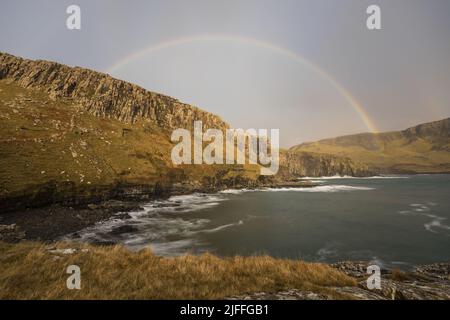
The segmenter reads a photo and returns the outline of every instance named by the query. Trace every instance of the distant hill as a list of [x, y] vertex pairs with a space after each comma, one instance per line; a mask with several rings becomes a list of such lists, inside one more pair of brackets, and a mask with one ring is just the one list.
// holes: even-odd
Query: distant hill
[[82, 68], [72, 68], [55, 62], [27, 60], [0, 52], [0, 211], [31, 205], [40, 205], [56, 202], [81, 203], [113, 197], [142, 196], [146, 197], [177, 189], [183, 191], [213, 188], [218, 185], [245, 186], [254, 182], [259, 173], [259, 168], [252, 166], [203, 165], [199, 166], [173, 166], [170, 156], [173, 145], [169, 138], [173, 128], [192, 128], [193, 120], [201, 120], [209, 128], [225, 129], [229, 126], [217, 116], [167, 96], [148, 91], [140, 87], [111, 77], [105, 74]]
[[291, 148], [287, 151], [292, 154], [307, 153], [322, 154], [345, 158], [366, 165], [368, 170], [377, 173], [450, 173], [450, 118], [442, 120], [423, 124], [401, 131], [381, 133], [366, 133], [344, 136], [301, 144]]

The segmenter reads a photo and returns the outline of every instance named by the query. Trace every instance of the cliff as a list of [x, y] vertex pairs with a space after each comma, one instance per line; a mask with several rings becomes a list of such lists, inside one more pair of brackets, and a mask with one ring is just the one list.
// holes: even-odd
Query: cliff
[[98, 72], [80, 68], [73, 68], [53, 62], [27, 60], [0, 52], [0, 210], [6, 210], [57, 203], [80, 204], [115, 198], [146, 199], [153, 196], [177, 192], [188, 192], [232, 186], [248, 186], [255, 183], [258, 171], [252, 166], [199, 165], [193, 166], [173, 166], [170, 156], [173, 144], [170, 140], [171, 131], [176, 128], [192, 128], [193, 120], [202, 120], [205, 127], [222, 129], [229, 126], [217, 116], [169, 97], [158, 94]]
[[145, 119], [156, 125], [169, 130], [180, 128], [192, 128], [193, 121], [201, 119], [207, 128], [224, 128], [229, 126], [217, 116], [190, 105], [181, 102], [173, 98], [146, 90], [136, 85], [113, 78], [109, 75], [78, 67], [71, 67], [54, 62], [40, 60], [36, 61], [24, 59], [0, 52], [0, 79], [7, 79], [24, 88], [31, 89], [37, 89], [47, 93], [51, 99], [55, 100], [61, 98], [71, 99], [79, 110], [87, 111], [92, 115], [115, 119], [127, 123], [134, 123], [140, 118]]
[[362, 163], [353, 161], [349, 158], [326, 154], [307, 152], [283, 151], [280, 155], [280, 168], [279, 175], [285, 179], [302, 176], [307, 177], [333, 176], [335, 175], [346, 176], [367, 176], [375, 174], [368, 168], [368, 166]]

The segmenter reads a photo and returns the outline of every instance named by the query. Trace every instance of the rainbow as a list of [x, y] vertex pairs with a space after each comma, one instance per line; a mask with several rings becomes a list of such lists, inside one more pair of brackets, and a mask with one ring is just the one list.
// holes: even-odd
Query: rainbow
[[132, 61], [141, 57], [166, 48], [173, 47], [197, 41], [217, 41], [217, 40], [241, 42], [245, 44], [249, 44], [281, 54], [291, 59], [307, 66], [319, 74], [323, 78], [327, 80], [345, 99], [358, 115], [369, 131], [375, 133], [379, 131], [374, 123], [370, 118], [369, 115], [361, 104], [354, 98], [350, 92], [346, 89], [331, 75], [315, 64], [305, 58], [301, 55], [295, 52], [280, 46], [267, 42], [256, 39], [232, 35], [198, 35], [196, 36], [184, 37], [164, 42], [144, 48], [121, 59], [111, 66], [107, 68], [106, 72], [111, 74], [121, 67]]

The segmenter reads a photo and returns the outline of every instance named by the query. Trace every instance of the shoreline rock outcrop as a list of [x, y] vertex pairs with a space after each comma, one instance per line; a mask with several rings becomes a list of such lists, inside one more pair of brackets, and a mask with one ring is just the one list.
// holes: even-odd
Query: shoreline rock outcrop
[[325, 292], [320, 294], [309, 291], [294, 289], [276, 292], [261, 292], [244, 295], [229, 297], [228, 300], [332, 300], [334, 295], [330, 292], [336, 292], [349, 299], [362, 300], [450, 300], [450, 263], [439, 263], [418, 266], [411, 272], [405, 272], [397, 270], [382, 270], [381, 279], [381, 289], [368, 289], [366, 280], [368, 276], [365, 272], [369, 262], [345, 261], [330, 265], [349, 276], [358, 280], [358, 286], [336, 287], [329, 287], [330, 293]]
[[293, 176], [296, 177], [300, 176], [307, 177], [336, 176], [334, 175], [345, 176], [353, 176], [360, 177], [377, 175], [374, 171], [370, 170], [368, 166], [360, 162], [354, 161], [347, 157], [343, 157], [327, 154], [307, 152], [301, 152], [285, 151], [280, 154], [280, 175], [288, 178]]

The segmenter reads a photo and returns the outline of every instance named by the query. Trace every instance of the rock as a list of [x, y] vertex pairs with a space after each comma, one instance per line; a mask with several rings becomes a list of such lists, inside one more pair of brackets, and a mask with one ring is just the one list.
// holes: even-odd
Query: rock
[[71, 248], [67, 248], [63, 249], [55, 249], [49, 250], [50, 253], [57, 254], [61, 254], [66, 255], [75, 253], [78, 250]]
[[[242, 295], [229, 297], [225, 300], [332, 300], [336, 297], [330, 293], [316, 293], [311, 291], [295, 289], [288, 290], [271, 293], [262, 292], [253, 294]], [[356, 300], [385, 300], [385, 298], [379, 294], [368, 291], [358, 287], [331, 287], [329, 289]]]
[[270, 293], [262, 292], [251, 294], [245, 295], [241, 295], [225, 298], [225, 300], [328, 300], [332, 298], [325, 294], [318, 294], [311, 291], [307, 291], [295, 289], [290, 290], [282, 291], [274, 293]]
[[0, 53], [0, 78], [12, 79], [19, 85], [26, 88], [44, 89], [52, 99], [65, 98], [76, 102], [80, 111], [84, 111], [97, 116], [108, 118], [113, 118], [126, 123], [135, 123], [139, 118], [144, 119], [160, 127], [170, 130], [181, 128], [191, 129], [194, 120], [202, 120], [206, 128], [226, 129], [228, 125], [217, 116], [193, 106], [181, 102], [168, 96], [148, 91], [140, 87], [121, 80], [115, 79], [106, 74], [78, 67], [73, 68], [54, 62], [39, 60], [35, 61], [24, 59], [5, 53]]
[[[78, 250], [74, 248], [67, 248], [61, 249], [53, 248], [49, 248], [48, 251], [53, 254], [57, 254], [68, 255], [76, 253]], [[89, 252], [89, 249], [85, 248], [78, 251], [85, 253]]]
[[367, 267], [372, 263], [366, 262], [362, 262], [346, 261], [333, 264], [331, 266], [338, 269], [348, 275], [355, 278], [365, 279], [359, 282], [358, 287], [373, 294], [381, 296], [385, 299], [396, 300], [423, 300], [450, 299], [449, 263], [440, 263], [416, 267], [416, 271], [409, 273], [381, 269], [381, 290], [376, 289], [372, 290], [368, 289], [366, 280], [369, 275], [366, 273]]
[[439, 263], [417, 267], [415, 272], [407, 273], [382, 269], [381, 285], [381, 289], [368, 289], [366, 279], [370, 275], [366, 274], [367, 266], [371, 264], [370, 262], [356, 261], [346, 261], [333, 264], [331, 266], [354, 278], [360, 279], [357, 286], [339, 287], [329, 287], [328, 289], [335, 293], [317, 293], [310, 291], [295, 289], [286, 290], [277, 292], [264, 292], [228, 297], [229, 300], [326, 300], [334, 299], [338, 293], [339, 294], [350, 299], [361, 300], [450, 300], [450, 283], [449, 279], [450, 263]]
[[101, 208], [102, 208], [100, 205], [96, 204], [87, 204], [87, 208], [91, 210], [97, 210]]
[[[370, 291], [378, 294], [390, 300], [450, 300], [450, 282], [446, 281], [427, 282], [421, 281], [406, 281], [402, 282], [381, 278], [381, 290], [374, 289]], [[368, 290], [366, 281], [363, 281], [358, 284], [362, 289]]]
[[386, 298], [382, 295], [381, 295], [376, 292], [368, 290], [363, 288], [357, 287], [334, 287], [333, 290], [339, 293], [344, 294], [350, 297], [355, 300], [386, 300]]
[[[333, 264], [331, 264], [331, 266], [337, 269], [338, 269], [347, 275], [356, 278], [366, 278], [370, 275], [368, 274], [367, 273], [367, 269], [370, 264], [371, 266], [371, 262], [357, 261], [342, 261], [344, 262], [340, 262]], [[381, 274], [387, 274], [391, 271], [385, 269], [381, 269]]]
[[114, 228], [110, 233], [110, 234], [115, 235], [120, 235], [126, 233], [130, 233], [135, 232], [139, 229], [137, 227], [130, 225], [124, 225]]
[[98, 204], [89, 204], [88, 207], [92, 210], [96, 210], [100, 209], [109, 211], [110, 212], [140, 211], [144, 209], [141, 206], [135, 202], [128, 202], [117, 200], [107, 200], [109, 201], [105, 201]]
[[88, 145], [86, 141], [82, 140], [81, 139], [79, 143], [80, 145], [83, 149], [86, 149]]
[[10, 224], [8, 225], [0, 225], [0, 239], [1, 241], [12, 242], [18, 242], [26, 238], [26, 234], [20, 227], [15, 224]]
[[434, 263], [436, 264], [425, 265], [416, 267], [416, 272], [419, 274], [434, 278], [445, 280], [450, 280], [450, 263]]
[[113, 241], [101, 240], [93, 240], [91, 243], [91, 244], [101, 246], [112, 246], [117, 245], [117, 243]]
[[133, 218], [127, 213], [125, 212], [120, 212], [114, 215], [117, 219], [126, 220]]
[[337, 175], [344, 176], [370, 176], [374, 175], [367, 165], [351, 160], [350, 158], [333, 155], [308, 152], [302, 152], [290, 150], [285, 152], [280, 152], [280, 167], [278, 175], [285, 178], [304, 176], [311, 176], [315, 177], [320, 176], [333, 176]]

